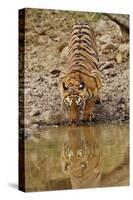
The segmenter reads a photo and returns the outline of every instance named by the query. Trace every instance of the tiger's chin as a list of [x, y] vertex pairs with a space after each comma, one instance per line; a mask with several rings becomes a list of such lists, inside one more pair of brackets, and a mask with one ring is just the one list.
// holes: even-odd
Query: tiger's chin
[[68, 120], [68, 122], [73, 124], [73, 123], [77, 124], [75, 123], [85, 122], [89, 122], [94, 120], [95, 118], [95, 116], [92, 109], [88, 110], [87, 108], [82, 107], [82, 109], [79, 109], [78, 106], [77, 106], [74, 104], [73, 103], [69, 110], [66, 111], [64, 108], [66, 116]]
[[[88, 122], [95, 121], [95, 117], [94, 112], [95, 104], [97, 103], [97, 99], [99, 99], [99, 97], [93, 97], [95, 98], [85, 100], [85, 98], [81, 98], [81, 96], [76, 103], [75, 99], [71, 99], [68, 101], [64, 100], [63, 103], [64, 110], [66, 114], [67, 118], [69, 122], [69, 123], [73, 123]], [[69, 97], [66, 98], [67, 100], [71, 97], [67, 98]]]
[[83, 109], [84, 101], [82, 98], [83, 97], [78, 97], [74, 95], [69, 95], [68, 97], [64, 98], [63, 104], [63, 108], [66, 114], [69, 121], [69, 122], [74, 123], [78, 122], [80, 121], [81, 113]]

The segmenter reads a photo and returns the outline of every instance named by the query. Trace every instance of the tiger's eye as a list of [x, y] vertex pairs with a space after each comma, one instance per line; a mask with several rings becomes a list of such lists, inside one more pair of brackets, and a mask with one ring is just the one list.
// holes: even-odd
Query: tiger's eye
[[64, 90], [68, 90], [68, 87], [66, 87], [64, 81], [63, 84], [63, 88]]
[[79, 86], [79, 89], [83, 90], [84, 88], [84, 83], [82, 81]]

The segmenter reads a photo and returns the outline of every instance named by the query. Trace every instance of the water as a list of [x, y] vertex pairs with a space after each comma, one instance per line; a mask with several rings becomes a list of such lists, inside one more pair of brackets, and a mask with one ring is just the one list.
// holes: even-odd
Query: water
[[38, 130], [32, 130], [32, 136], [26, 139], [25, 140], [25, 183], [26, 191], [54, 190], [62, 189], [81, 188], [103, 187], [112, 186], [121, 186], [129, 184], [129, 164], [128, 160], [129, 148], [129, 129], [128, 124], [117, 125], [109, 124], [99, 124], [86, 127], [76, 127], [72, 126], [68, 127], [49, 127], [44, 129]]

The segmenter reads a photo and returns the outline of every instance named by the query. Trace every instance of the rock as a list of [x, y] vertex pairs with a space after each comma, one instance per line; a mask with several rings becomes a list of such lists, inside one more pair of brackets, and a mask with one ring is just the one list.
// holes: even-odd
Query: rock
[[101, 46], [102, 53], [108, 53], [112, 50], [115, 50], [117, 48], [116, 44], [115, 44], [111, 42], [106, 44], [105, 44]]
[[29, 119], [25, 118], [24, 120], [25, 126], [30, 126], [31, 122]]
[[50, 61], [55, 59], [55, 57], [54, 56], [50, 54], [50, 55], [47, 56], [47, 60]]
[[112, 69], [114, 70], [110, 70], [110, 75], [113, 77], [117, 75], [117, 74], [116, 70]]
[[111, 38], [107, 33], [106, 35], [102, 35], [99, 39], [99, 42], [102, 44], [107, 44], [112, 42]]
[[68, 52], [68, 47], [65, 47], [62, 51], [60, 56], [61, 60], [63, 60], [67, 58]]
[[53, 41], [58, 42], [60, 41], [60, 37], [57, 37], [53, 38]]
[[118, 51], [123, 54], [125, 54], [129, 52], [129, 46], [126, 42], [125, 44], [120, 44], [119, 48], [118, 46]]
[[30, 113], [29, 115], [31, 116], [35, 116], [40, 115], [40, 111], [38, 109], [34, 108]]
[[28, 98], [27, 103], [31, 103], [32, 101], [33, 100], [29, 99]]
[[122, 104], [121, 103], [120, 108], [125, 111], [125, 106], [126, 105]]
[[45, 35], [46, 31], [46, 29], [44, 27], [40, 26], [41, 27], [37, 26], [37, 28], [35, 25], [34, 30], [34, 32], [37, 34], [41, 35]]
[[114, 67], [113, 66], [113, 62], [111, 61], [107, 61], [103, 63], [100, 63], [100, 69], [99, 67], [100, 71], [102, 71], [105, 69]]
[[32, 125], [32, 128], [35, 129], [39, 128], [39, 125], [35, 123], [35, 124]]
[[44, 123], [48, 124], [52, 124], [50, 125], [55, 124], [56, 124], [60, 123], [63, 118], [64, 120], [63, 116], [64, 118], [63, 113], [56, 111], [55, 112], [53, 107], [52, 111], [53, 109], [53, 112], [48, 110], [49, 111], [45, 111], [41, 116], [41, 118], [42, 118]]
[[64, 42], [62, 43], [58, 46], [58, 52], [62, 52], [64, 48], [68, 45], [68, 44]]
[[58, 77], [60, 74], [61, 70], [57, 69], [55, 69], [49, 72], [53, 75], [52, 78]]
[[116, 58], [117, 63], [120, 64], [122, 61], [122, 54], [118, 53], [115, 58]]
[[118, 49], [119, 53], [119, 55], [120, 53], [122, 57], [122, 61], [125, 62], [127, 60], [129, 52], [129, 46], [126, 42], [125, 44], [121, 44]]
[[101, 34], [106, 31], [108, 26], [106, 22], [104, 20], [100, 19], [97, 23], [96, 26], [96, 30], [95, 28], [96, 33]]
[[50, 119], [49, 121], [50, 117], [50, 115], [51, 115], [49, 110], [47, 111], [45, 111], [41, 116], [42, 120], [43, 120], [47, 123], [49, 123]]
[[110, 69], [105, 69], [102, 73], [105, 75], [109, 75], [110, 73]]
[[35, 82], [41, 81], [42, 83], [44, 79], [41, 75], [37, 75], [39, 76], [35, 77]]

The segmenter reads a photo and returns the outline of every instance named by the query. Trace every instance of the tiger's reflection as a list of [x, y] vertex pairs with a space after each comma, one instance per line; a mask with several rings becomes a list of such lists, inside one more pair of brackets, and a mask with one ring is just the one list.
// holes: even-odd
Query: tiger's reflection
[[101, 154], [100, 149], [96, 140], [96, 139], [93, 126], [88, 129], [88, 133], [85, 133], [83, 129], [81, 131], [82, 127], [71, 127], [68, 133], [62, 149], [61, 158], [61, 162], [63, 171], [70, 177], [72, 186], [74, 188], [96, 187], [100, 186], [100, 181], [102, 172], [100, 166], [101, 158]]

